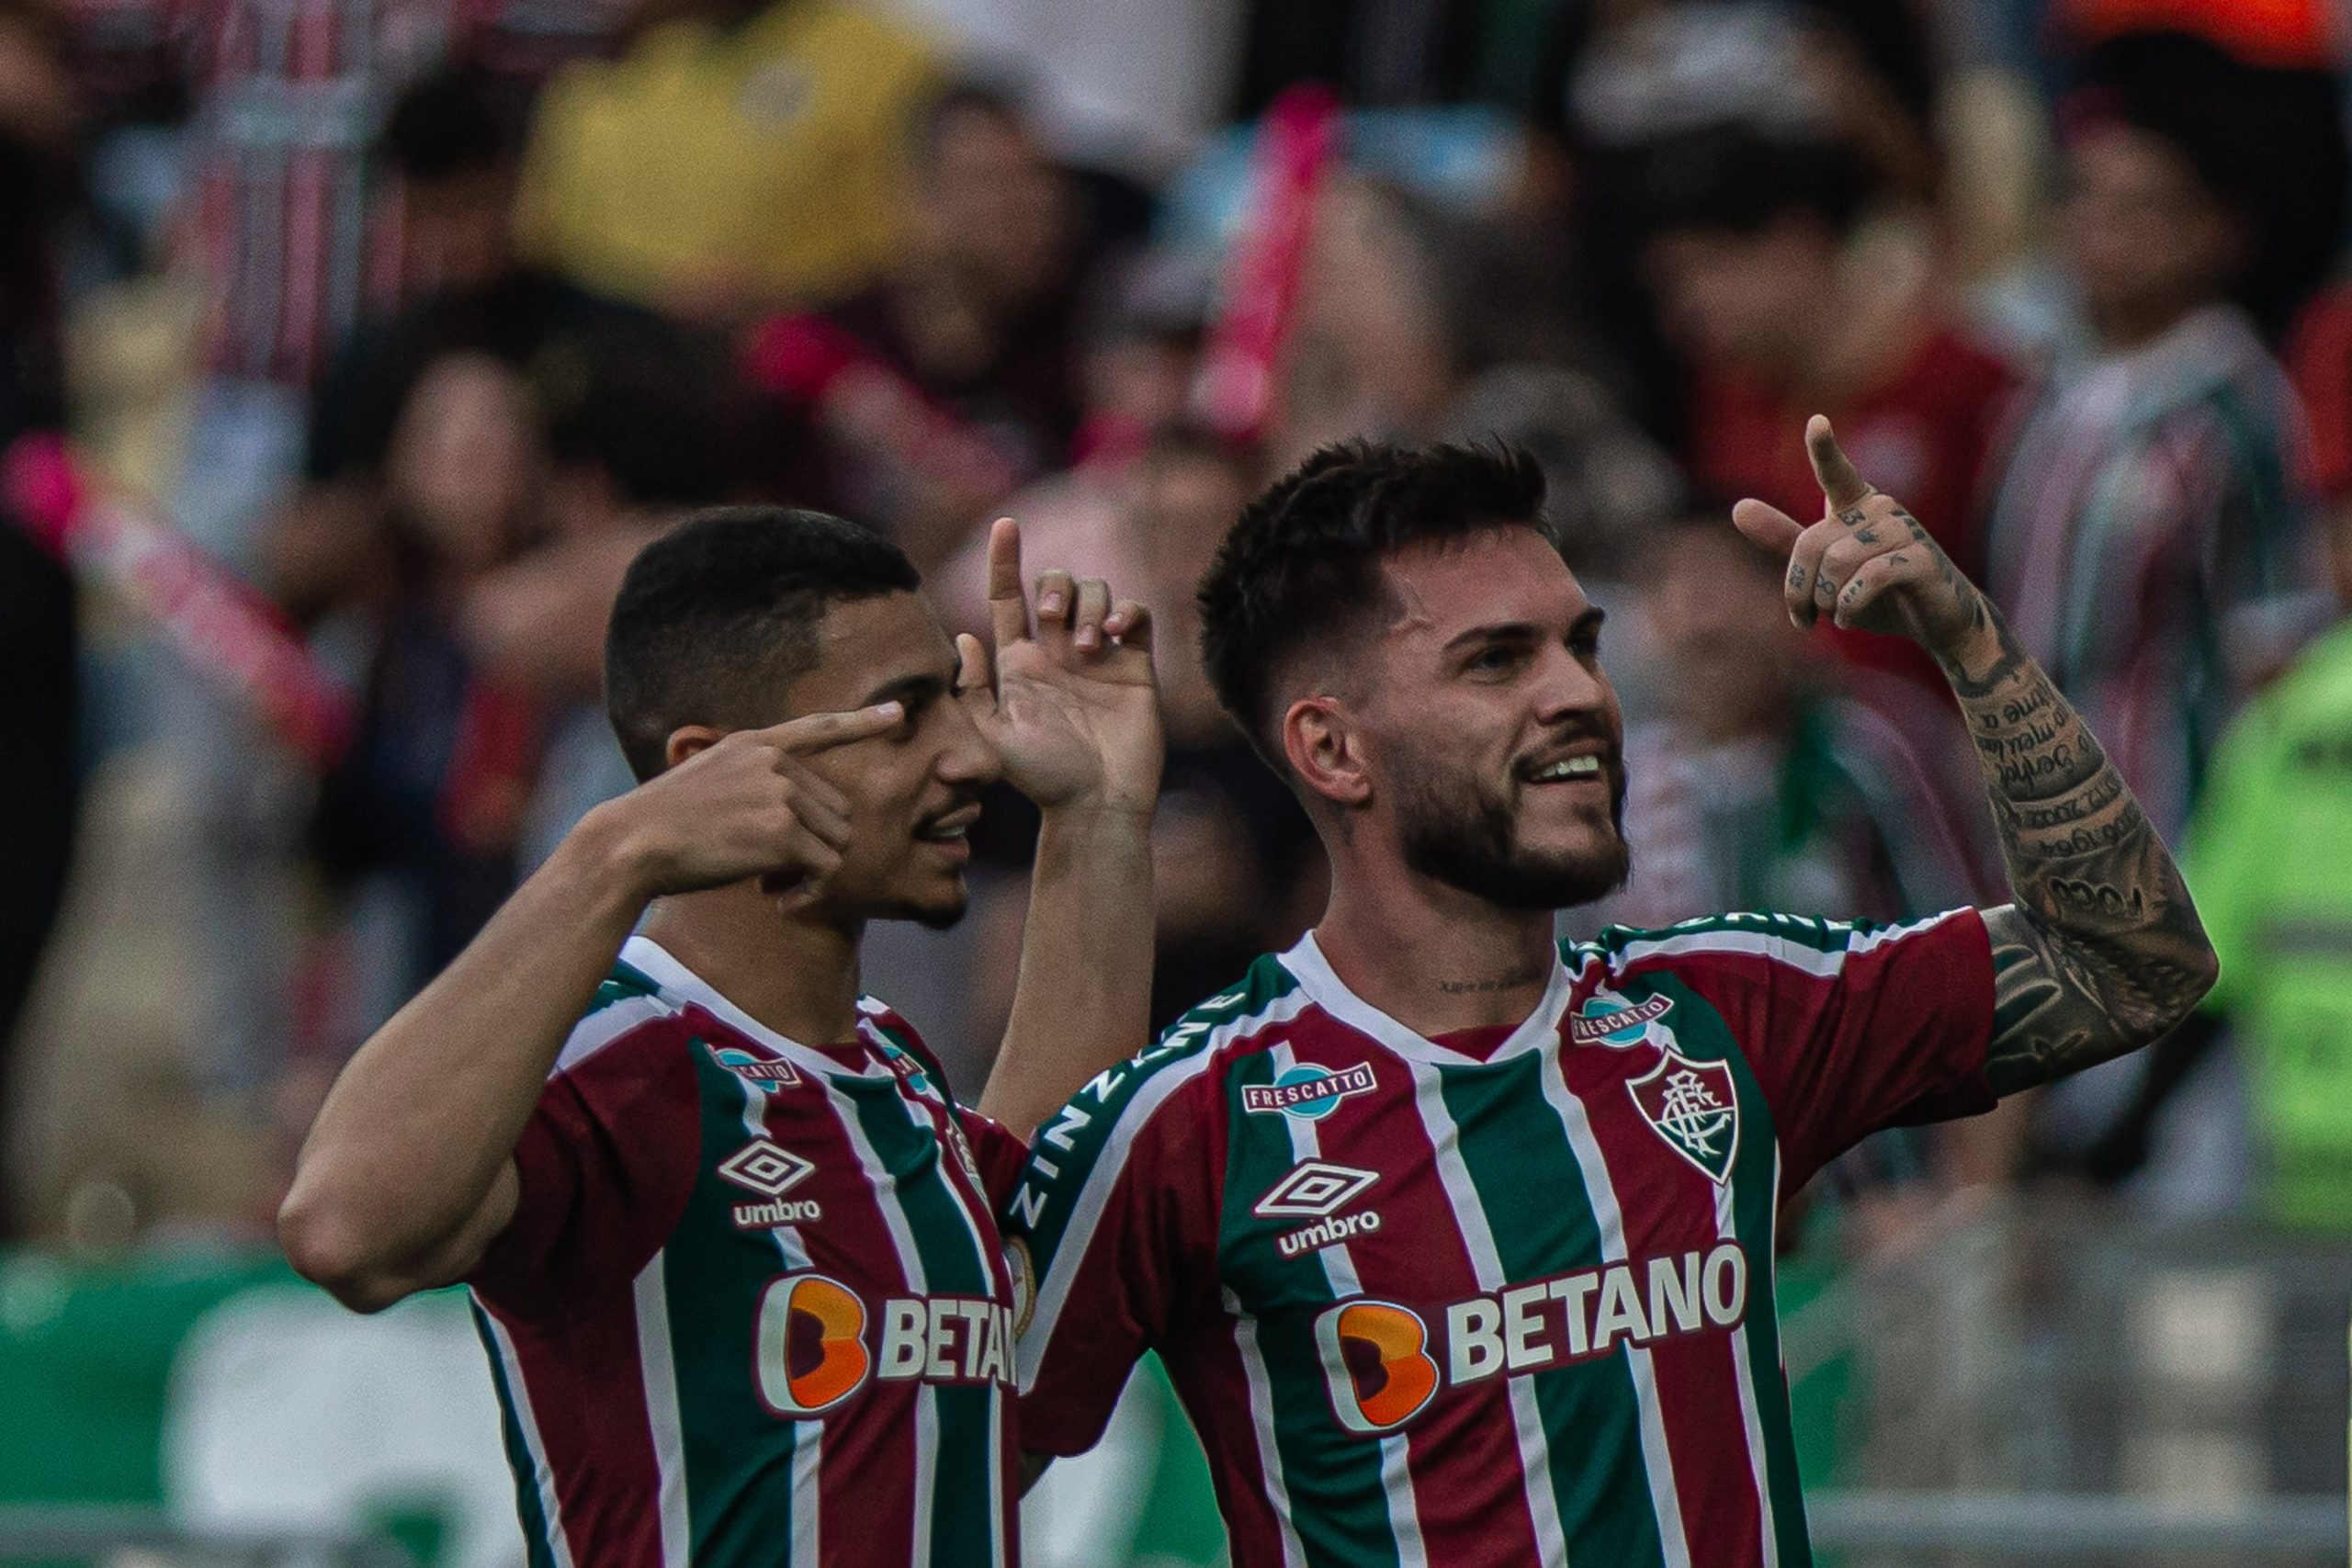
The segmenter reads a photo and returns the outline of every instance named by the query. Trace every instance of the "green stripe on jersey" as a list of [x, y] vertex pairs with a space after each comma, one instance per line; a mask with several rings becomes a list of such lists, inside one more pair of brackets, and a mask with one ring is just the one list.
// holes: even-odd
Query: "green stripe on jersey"
[[790, 1268], [772, 1233], [738, 1230], [729, 1218], [736, 1194], [715, 1172], [715, 1162], [751, 1141], [746, 1112], [763, 1091], [720, 1067], [697, 1041], [691, 1052], [700, 1094], [702, 1154], [696, 1190], [665, 1249], [664, 1292], [684, 1441], [692, 1561], [714, 1568], [734, 1564], [790, 1562], [794, 1519], [793, 1458], [800, 1424], [775, 1416], [761, 1403], [743, 1354], [727, 1348], [743, 1345], [747, 1325], [758, 1323], [764, 1290]]
[[1752, 1392], [1764, 1440], [1768, 1494], [1780, 1568], [1810, 1568], [1811, 1555], [1778, 1333], [1775, 1256], [1777, 1206], [1777, 1132], [1766, 1097], [1723, 1017], [1686, 984], [1667, 973], [1644, 976], [1651, 991], [1674, 1000], [1677, 1049], [1695, 1061], [1723, 1060], [1732, 1072], [1742, 1130], [1732, 1176], [1735, 1233], [1748, 1259], [1747, 1309], [1743, 1328]]
[[1383, 1481], [1381, 1444], [1377, 1439], [1346, 1432], [1335, 1422], [1313, 1322], [1337, 1298], [1317, 1249], [1286, 1260], [1261, 1235], [1297, 1223], [1262, 1219], [1252, 1213], [1252, 1203], [1295, 1167], [1288, 1117], [1245, 1114], [1239, 1107], [1243, 1086], [1270, 1084], [1277, 1072], [1275, 1054], [1262, 1051], [1237, 1064], [1225, 1088], [1229, 1144], [1219, 1231], [1219, 1274], [1238, 1293], [1260, 1306], [1254, 1345], [1273, 1409], [1274, 1450], [1263, 1461], [1278, 1468], [1309, 1568], [1375, 1568], [1400, 1561]]
[[526, 1568], [555, 1568], [550, 1520], [547, 1517], [537, 1480], [537, 1467], [525, 1438], [519, 1416], [518, 1393], [510, 1382], [508, 1371], [485, 1309], [469, 1294], [469, 1304], [492, 1371], [501, 1414], [502, 1438], [516, 1486], [519, 1520], [526, 1547]]
[[618, 1002], [640, 997], [658, 997], [661, 991], [658, 983], [632, 965], [616, 958], [607, 977], [599, 984], [585, 1016], [592, 1015]]
[[1854, 937], [1882, 928], [1873, 922], [1834, 920], [1771, 913], [1746, 912], [1696, 918], [1660, 929], [1605, 928], [1592, 943], [1563, 945], [1563, 958], [1574, 969], [1581, 954], [1620, 955], [1632, 943], [1714, 933], [1749, 935], [1772, 938], [1828, 953], [1846, 950]]
[[[1535, 1280], [1602, 1262], [1599, 1222], [1567, 1134], [1543, 1089], [1544, 1053], [1530, 1053], [1498, 1064], [1439, 1067], [1442, 1100], [1507, 1281]], [[1538, 1372], [1532, 1379], [1544, 1436], [1550, 1477], [1571, 1562], [1636, 1567], [1663, 1562], [1663, 1551], [1644, 1457], [1637, 1395], [1624, 1353]]]
[[[835, 1077], [833, 1086], [852, 1100], [859, 1127], [890, 1177], [882, 1200], [898, 1201], [914, 1243], [928, 1296], [992, 1297], [989, 1264], [941, 1166], [945, 1156], [929, 1118], [907, 1099], [896, 1074], [877, 1078]], [[993, 1386], [923, 1385], [917, 1396], [933, 1399], [936, 1420], [932, 1517], [916, 1528], [928, 1529], [934, 1568], [986, 1568], [992, 1562], [996, 1440], [991, 1431], [990, 1406], [1004, 1396]]]
[[1136, 1096], [1154, 1077], [1216, 1045], [1235, 1025], [1246, 1028], [1274, 1003], [1297, 988], [1296, 978], [1272, 955], [1259, 957], [1239, 984], [1209, 998], [1177, 1020], [1152, 1047], [1095, 1077], [1040, 1127], [1032, 1143], [1032, 1156], [1011, 1209], [1040, 1282], [1046, 1278], [1071, 1219], [1084, 1179], [1106, 1156], [1112, 1128]]

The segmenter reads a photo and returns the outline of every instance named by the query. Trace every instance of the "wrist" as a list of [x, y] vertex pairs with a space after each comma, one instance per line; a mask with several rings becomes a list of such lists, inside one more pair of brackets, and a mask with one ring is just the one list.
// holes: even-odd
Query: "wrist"
[[662, 892], [658, 857], [624, 795], [593, 807], [562, 840], [549, 861], [549, 868], [600, 897], [627, 907], [630, 919]]
[[1929, 646], [1928, 651], [1952, 681], [1972, 685], [1985, 679], [2006, 658], [2006, 650], [1996, 613], [1980, 592], [1951, 632]]

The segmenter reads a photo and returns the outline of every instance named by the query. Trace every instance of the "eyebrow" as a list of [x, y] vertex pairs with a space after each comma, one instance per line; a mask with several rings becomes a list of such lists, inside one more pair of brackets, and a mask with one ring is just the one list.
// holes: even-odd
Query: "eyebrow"
[[[1491, 640], [1527, 641], [1537, 640], [1544, 635], [1544, 629], [1534, 623], [1522, 621], [1481, 625], [1458, 634], [1445, 644], [1443, 651], [1450, 652], [1478, 642]], [[1571, 636], [1597, 630], [1607, 616], [1600, 607], [1589, 605], [1574, 618], [1570, 628]]]

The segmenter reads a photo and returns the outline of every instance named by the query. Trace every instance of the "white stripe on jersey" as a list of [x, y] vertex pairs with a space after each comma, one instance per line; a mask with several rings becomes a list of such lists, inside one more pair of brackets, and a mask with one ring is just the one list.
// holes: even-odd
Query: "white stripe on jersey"
[[773, 1030], [752, 1016], [650, 939], [639, 935], [630, 937], [622, 949], [621, 959], [655, 981], [674, 1007], [684, 1001], [698, 1005], [747, 1039], [816, 1076], [895, 1077], [888, 1066], [877, 1062], [862, 1070], [845, 1066], [820, 1051]]
[[1148, 1069], [1151, 1075], [1122, 1109], [1106, 1133], [1102, 1150], [1088, 1172], [1072, 1203], [1069, 1217], [1049, 1266], [1035, 1282], [1036, 1295], [1029, 1328], [1020, 1337], [1018, 1386], [1023, 1395], [1034, 1388], [1046, 1352], [1103, 1213], [1126, 1162], [1132, 1141], [1157, 1111], [1175, 1091], [1211, 1068], [1220, 1049], [1234, 1040], [1287, 1021], [1315, 1003], [1302, 989], [1293, 989], [1272, 1000], [1263, 1010], [1222, 1024], [1206, 1033], [1187, 1057]]
[[635, 1316], [646, 1409], [659, 1481], [659, 1527], [663, 1568], [687, 1568], [691, 1539], [688, 1517], [682, 1414], [678, 1400], [670, 1325], [666, 1304], [664, 1251], [658, 1250], [632, 1283]]
[[552, 1472], [537, 1423], [523, 1370], [506, 1328], [496, 1314], [483, 1306], [479, 1316], [487, 1325], [500, 1359], [516, 1421], [531, 1461], [533, 1481], [539, 1497], [542, 1517], [546, 1522], [548, 1545], [557, 1568], [575, 1568]]
[[[1728, 1333], [1742, 1419], [1758, 1504], [1764, 1568], [1778, 1568], [1777, 1542], [1768, 1472], [1768, 1457], [1747, 1348], [1745, 1324]], [[1731, 1181], [1719, 1184], [1716, 1192], [1716, 1219], [1719, 1237], [1729, 1242], [1738, 1240]], [[1762, 1251], [1769, 1257], [1777, 1247], [1777, 1203], [1769, 1206], [1768, 1232]], [[1768, 1292], [1751, 1289], [1751, 1299], [1775, 1303], [1777, 1297]], [[1777, 1193], [1778, 1171], [1774, 1171], [1774, 1190]]]
[[[1479, 1290], [1487, 1293], [1501, 1290], [1507, 1282], [1489, 1225], [1459, 1149], [1457, 1131], [1442, 1102], [1440, 1070], [1421, 1059], [1407, 1059], [1414, 1079], [1416, 1105], [1431, 1147], [1440, 1179], [1471, 1261]], [[1565, 1530], [1551, 1484], [1548, 1442], [1530, 1378], [1518, 1377], [1504, 1379], [1521, 1463], [1523, 1490], [1535, 1536], [1539, 1562], [1545, 1568], [1566, 1568], [1568, 1562]]]
[[1227, 1314], [1234, 1319], [1236, 1348], [1243, 1366], [1254, 1430], [1261, 1455], [1268, 1504], [1274, 1513], [1284, 1568], [1306, 1568], [1304, 1550], [1294, 1521], [1286, 1483], [1280, 1462], [1269, 1375], [1258, 1341], [1256, 1319], [1249, 1314], [1228, 1286], [1220, 1289]]
[[[1690, 1559], [1652, 1357], [1646, 1348], [1628, 1342], [1623, 1348], [1635, 1392], [1645, 1472], [1667, 1568], [1690, 1568]], [[1608, 1169], [1581, 1100], [1568, 1089], [1558, 1051], [1545, 1054], [1538, 1076], [1543, 1094], [1560, 1119], [1579, 1168], [1599, 1231], [1600, 1259], [1604, 1264], [1630, 1261], [1622, 1213]]]
[[[820, 1517], [823, 1422], [805, 1419], [795, 1424], [791, 1487], [792, 1537], [786, 1560], [791, 1568], [818, 1568], [821, 1548]], [[763, 1085], [730, 1073], [744, 1096], [743, 1129], [754, 1139], [766, 1135], [766, 1111], [771, 1091]], [[771, 1230], [787, 1273], [806, 1271], [813, 1263], [797, 1226], [786, 1225]]]
[[[1427, 1568], [1427, 1551], [1418, 1517], [1417, 1499], [1409, 1472], [1408, 1438], [1399, 1431], [1380, 1439], [1383, 1486], [1400, 1568]], [[1327, 1281], [1335, 1298], [1344, 1300], [1364, 1293], [1361, 1279], [1344, 1241], [1317, 1249]], [[1284, 1115], [1279, 1119], [1288, 1126], [1295, 1164], [1320, 1156], [1319, 1138], [1315, 1122], [1307, 1118]], [[1272, 1047], [1276, 1077], [1297, 1064], [1295, 1051], [1287, 1042]]]
[[1848, 959], [1928, 930], [1967, 911], [1956, 908], [1920, 919], [1866, 932], [1848, 929], [1844, 946], [1827, 951], [1761, 930], [1715, 930], [1685, 932], [1630, 942], [1617, 953], [1615, 962], [1620, 967], [1654, 957], [1712, 953], [1740, 953], [1762, 956], [1821, 978], [1838, 976]]
[[680, 1012], [683, 1003], [662, 995], [634, 996], [615, 1002], [584, 1016], [569, 1034], [549, 1076], [570, 1070], [633, 1029], [645, 1023]]

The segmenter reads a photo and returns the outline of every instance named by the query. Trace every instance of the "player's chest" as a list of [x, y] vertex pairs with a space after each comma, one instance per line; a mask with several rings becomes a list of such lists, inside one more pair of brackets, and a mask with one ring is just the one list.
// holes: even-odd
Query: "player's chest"
[[722, 1273], [752, 1268], [821, 1273], [874, 1300], [927, 1293], [1000, 1303], [1011, 1297], [997, 1228], [972, 1151], [943, 1091], [911, 1060], [874, 1061], [865, 1071], [831, 1073], [721, 1048], [710, 1051], [703, 1079], [701, 1168], [679, 1233]]
[[[1237, 1077], [1228, 1103], [1229, 1141], [1218, 1246], [1222, 1279], [1245, 1311], [1277, 1314], [1364, 1296], [1441, 1315], [1456, 1303], [1533, 1289], [1572, 1304], [1627, 1288], [1611, 1271], [1634, 1276], [1644, 1292], [1655, 1259], [1681, 1284], [1705, 1270], [1708, 1256], [1770, 1209], [1755, 1201], [1770, 1179], [1773, 1131], [1747, 1077], [1733, 1059], [1678, 1037], [1656, 998], [1613, 999], [1543, 1047], [1488, 1063], [1415, 1059], [1345, 1039], [1296, 1042]], [[1561, 1309], [1563, 1347], [1572, 1311]]]

